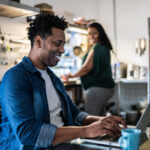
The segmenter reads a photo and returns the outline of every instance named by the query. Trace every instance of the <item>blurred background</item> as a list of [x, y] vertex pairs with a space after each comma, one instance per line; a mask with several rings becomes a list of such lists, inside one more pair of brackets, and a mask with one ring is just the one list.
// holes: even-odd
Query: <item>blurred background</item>
[[61, 60], [57, 66], [51, 69], [55, 72], [57, 76], [61, 78], [66, 88], [68, 93], [76, 104], [82, 109], [84, 109], [84, 97], [81, 84], [79, 78], [74, 79], [67, 82], [65, 80], [65, 75], [71, 72], [74, 73], [81, 67], [81, 58], [86, 53], [88, 48], [87, 27], [91, 22], [96, 21], [102, 24], [105, 28], [106, 32], [110, 39], [113, 46], [114, 53], [111, 53], [112, 57], [111, 63], [113, 76], [116, 82], [115, 93], [107, 107], [108, 114], [116, 114], [125, 118], [129, 124], [135, 124], [142, 113], [147, 103], [147, 91], [149, 56], [149, 48], [148, 19], [150, 16], [150, 0], [128, 0], [124, 1], [116, 0], [53, 0], [4, 0], [0, 0], [0, 81], [6, 71], [11, 67], [20, 62], [23, 56], [27, 56], [30, 49], [30, 43], [27, 38], [27, 34], [26, 29], [30, 22], [35, 18], [37, 14], [45, 12], [47, 13], [56, 14], [60, 16], [64, 16], [69, 23], [69, 28], [65, 31], [66, 37], [65, 53], [62, 55]]

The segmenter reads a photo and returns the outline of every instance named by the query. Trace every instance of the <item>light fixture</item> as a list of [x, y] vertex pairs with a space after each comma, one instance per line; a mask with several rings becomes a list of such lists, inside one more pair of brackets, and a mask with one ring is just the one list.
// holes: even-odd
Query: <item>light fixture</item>
[[144, 51], [146, 50], [146, 39], [144, 38], [140, 38], [139, 42], [140, 52], [140, 57], [143, 53], [144, 55]]
[[74, 32], [76, 32], [82, 34], [88, 34], [88, 31], [85, 29], [73, 26], [69, 26], [68, 30]]
[[144, 53], [146, 49], [146, 39], [145, 38], [141, 38], [135, 41], [135, 43], [136, 54], [140, 53], [139, 54], [141, 57]]

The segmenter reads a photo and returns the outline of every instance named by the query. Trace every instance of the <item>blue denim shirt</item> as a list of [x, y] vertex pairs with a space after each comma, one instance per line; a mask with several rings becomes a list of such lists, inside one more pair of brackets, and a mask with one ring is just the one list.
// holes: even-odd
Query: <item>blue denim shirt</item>
[[[45, 83], [40, 74], [29, 59], [25, 56], [22, 61], [22, 62], [12, 68], [6, 72], [2, 80], [0, 88], [0, 95], [2, 111], [2, 122], [0, 126], [1, 130], [0, 131], [0, 150], [32, 150], [51, 149], [51, 145], [55, 135], [57, 128], [56, 126], [50, 123], [48, 104], [46, 94]], [[65, 124], [69, 126], [82, 125], [82, 121], [88, 114], [82, 112], [73, 104], [71, 100], [67, 94], [63, 85], [59, 78], [49, 69], [47, 69], [50, 76], [53, 84], [59, 96], [61, 102], [62, 112]]]

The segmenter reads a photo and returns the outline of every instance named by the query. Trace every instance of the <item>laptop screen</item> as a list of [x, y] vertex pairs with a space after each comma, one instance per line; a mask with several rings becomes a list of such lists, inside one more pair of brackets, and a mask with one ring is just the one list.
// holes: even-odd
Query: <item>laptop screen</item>
[[146, 126], [147, 128], [150, 122], [150, 104], [149, 102], [144, 112], [140, 118], [136, 126], [136, 127], [142, 131], [143, 133], [146, 129]]

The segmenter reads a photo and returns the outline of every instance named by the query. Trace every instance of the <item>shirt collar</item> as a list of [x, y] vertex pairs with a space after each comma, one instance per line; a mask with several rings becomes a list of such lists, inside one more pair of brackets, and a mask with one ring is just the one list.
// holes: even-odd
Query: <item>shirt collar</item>
[[[33, 64], [29, 58], [25, 56], [24, 56], [22, 60], [22, 62], [25, 68], [31, 72], [34, 73], [38, 73], [36, 72], [40, 73], [37, 69]], [[54, 76], [51, 70], [47, 67], [47, 71], [50, 75], [50, 76], [54, 78]]]
[[[22, 62], [25, 68], [28, 70], [33, 73], [39, 73], [41, 76], [41, 74], [36, 68], [28, 57], [24, 56], [22, 60]], [[60, 91], [62, 90], [60, 88], [59, 85], [57, 85], [58, 80], [59, 80], [56, 76], [51, 70], [51, 69], [47, 67], [47, 71], [50, 76], [52, 80], [53, 84], [55, 87], [56, 88]]]
[[37, 72], [37, 70], [31, 61], [28, 57], [24, 56], [22, 60], [24, 67], [28, 70], [33, 73]]

